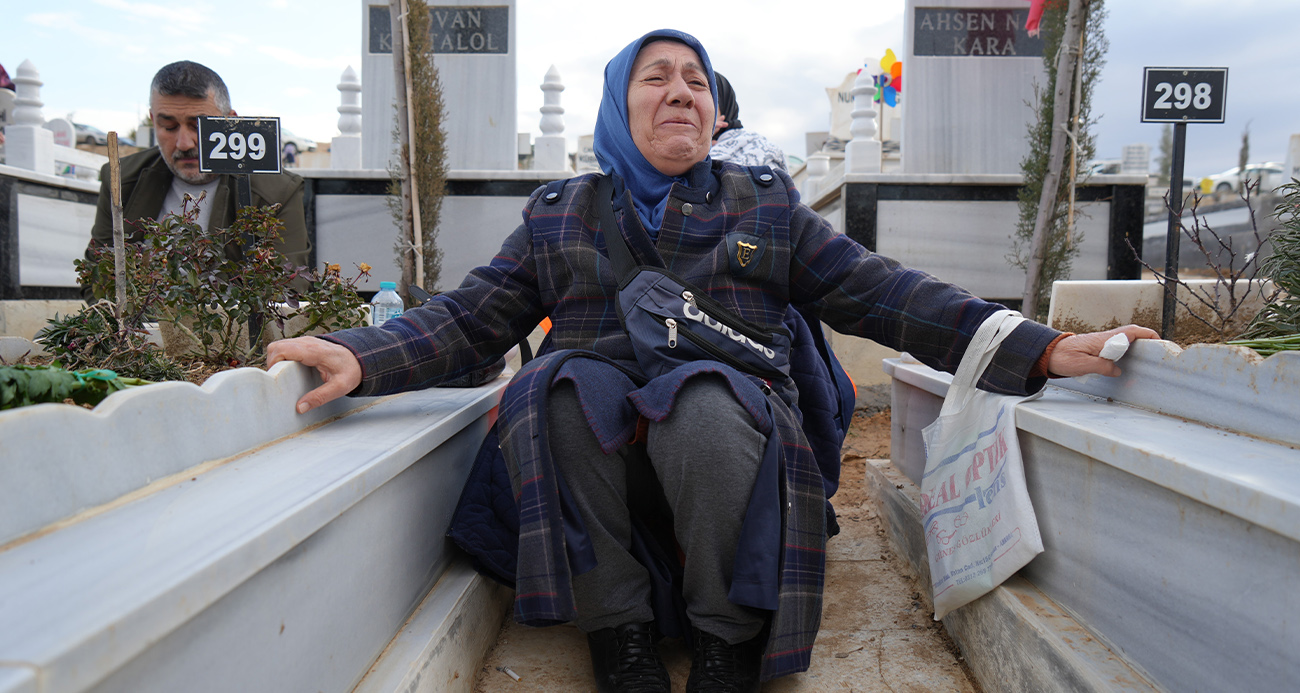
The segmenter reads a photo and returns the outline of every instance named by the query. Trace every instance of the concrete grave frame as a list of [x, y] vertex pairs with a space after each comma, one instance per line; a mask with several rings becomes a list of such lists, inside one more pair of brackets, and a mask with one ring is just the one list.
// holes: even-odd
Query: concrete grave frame
[[[988, 690], [1283, 690], [1300, 680], [1300, 635], [1293, 626], [1300, 617], [1300, 596], [1294, 588], [1300, 557], [1300, 461], [1300, 353], [1284, 353], [1265, 359], [1242, 347], [1199, 345], [1182, 350], [1169, 341], [1138, 341], [1121, 362], [1122, 377], [1054, 381], [1043, 398], [1018, 406], [1016, 417], [1028, 485], [1047, 549], [1009, 582], [944, 618], [946, 627], [961, 646], [978, 680]], [[892, 464], [868, 468], [891, 539], [926, 584], [930, 584], [915, 487], [925, 463], [921, 429], [935, 419], [952, 377], [905, 358], [884, 361], [892, 380]]]
[[300, 417], [293, 402], [318, 382], [312, 370], [287, 362], [266, 371], [242, 369], [216, 374], [202, 386], [165, 382], [116, 394], [92, 411], [65, 405], [40, 405], [0, 413], [0, 675], [0, 692], [306, 690], [398, 691], [422, 685], [450, 691], [470, 691], [479, 662], [492, 644], [509, 602], [508, 591], [476, 575], [443, 538], [449, 519], [508, 376], [476, 389], [432, 389], [381, 398], [342, 399]]

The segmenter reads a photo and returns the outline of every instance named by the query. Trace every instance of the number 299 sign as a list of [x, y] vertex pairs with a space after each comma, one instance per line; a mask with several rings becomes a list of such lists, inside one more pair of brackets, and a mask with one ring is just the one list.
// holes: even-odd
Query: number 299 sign
[[224, 174], [280, 173], [280, 136], [279, 119], [274, 117], [247, 118], [241, 117], [205, 117], [198, 118], [199, 158], [200, 171]]
[[1160, 68], [1146, 67], [1144, 75], [1143, 108], [1141, 122], [1192, 123], [1224, 123], [1228, 68]]

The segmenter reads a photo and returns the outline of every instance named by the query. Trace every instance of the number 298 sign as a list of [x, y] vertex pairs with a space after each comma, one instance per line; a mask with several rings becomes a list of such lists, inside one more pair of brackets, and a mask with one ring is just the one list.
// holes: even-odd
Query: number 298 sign
[[1142, 122], [1193, 123], [1224, 123], [1228, 68], [1160, 68], [1146, 67], [1144, 75]]
[[280, 173], [280, 136], [279, 119], [272, 117], [251, 118], [235, 117], [211, 117], [206, 116], [198, 118], [199, 166], [201, 171], [223, 174]]

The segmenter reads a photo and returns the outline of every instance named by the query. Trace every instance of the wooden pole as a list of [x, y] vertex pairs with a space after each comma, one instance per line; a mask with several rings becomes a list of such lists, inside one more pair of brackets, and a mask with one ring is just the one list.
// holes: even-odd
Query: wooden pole
[[[1074, 89], [1072, 101], [1072, 123], [1070, 135], [1071, 146], [1069, 188], [1069, 201], [1067, 217], [1067, 228], [1066, 249], [1072, 247], [1075, 230], [1076, 192], [1078, 176], [1079, 133], [1082, 101], [1082, 88], [1083, 58], [1085, 46], [1086, 31], [1081, 31], [1079, 36], [1078, 53], [1074, 74]], [[1088, 6], [1085, 1], [1083, 24], [1086, 28]]]
[[1044, 177], [1035, 226], [1030, 245], [1030, 255], [1022, 298], [1022, 312], [1031, 317], [1036, 317], [1038, 296], [1047, 243], [1048, 223], [1056, 208], [1057, 195], [1067, 139], [1066, 125], [1070, 110], [1070, 94], [1074, 68], [1079, 58], [1074, 47], [1082, 30], [1083, 0], [1069, 0], [1064, 34], [1058, 49], [1052, 130], [1047, 171]]
[[408, 134], [408, 156], [411, 163], [408, 172], [411, 182], [412, 238], [414, 261], [415, 284], [424, 289], [424, 272], [423, 241], [420, 208], [417, 165], [415, 111], [413, 103], [413, 80], [409, 57], [410, 35], [408, 18], [409, 14], [409, 7], [406, 0], [400, 0], [402, 12], [402, 29], [404, 36], [404, 45], [408, 47], [403, 56], [407, 108]]
[[121, 195], [121, 179], [118, 140], [116, 131], [109, 131], [108, 137], [111, 201], [111, 215], [112, 219], [116, 298], [115, 315], [118, 321], [120, 331], [126, 331], [125, 316], [127, 312], [127, 305], [123, 210]]
[[[398, 287], [399, 294], [406, 297], [415, 278], [413, 255], [410, 248], [404, 246], [414, 246], [413, 192], [409, 143], [411, 138], [408, 111], [407, 89], [399, 87], [396, 91], [396, 116], [400, 150], [400, 183], [402, 199], [403, 223], [402, 234], [403, 246], [400, 253], [401, 271], [401, 280]], [[405, 20], [402, 0], [389, 0], [392, 31], [392, 42], [395, 84], [406, 84], [406, 55]]]

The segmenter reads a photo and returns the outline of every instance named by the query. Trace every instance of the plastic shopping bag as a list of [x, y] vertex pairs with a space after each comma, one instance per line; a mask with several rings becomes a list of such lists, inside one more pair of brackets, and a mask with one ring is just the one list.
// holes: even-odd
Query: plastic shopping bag
[[922, 431], [926, 449], [926, 464], [921, 486], [921, 508], [933, 590], [935, 620], [987, 593], [1043, 551], [1037, 521], [1028, 496], [1014, 419], [1016, 404], [1038, 397], [1040, 393], [1025, 398], [994, 394], [974, 388], [1004, 338], [1024, 319], [1014, 311], [999, 311], [985, 321], [977, 331], [953, 379], [938, 418]]

